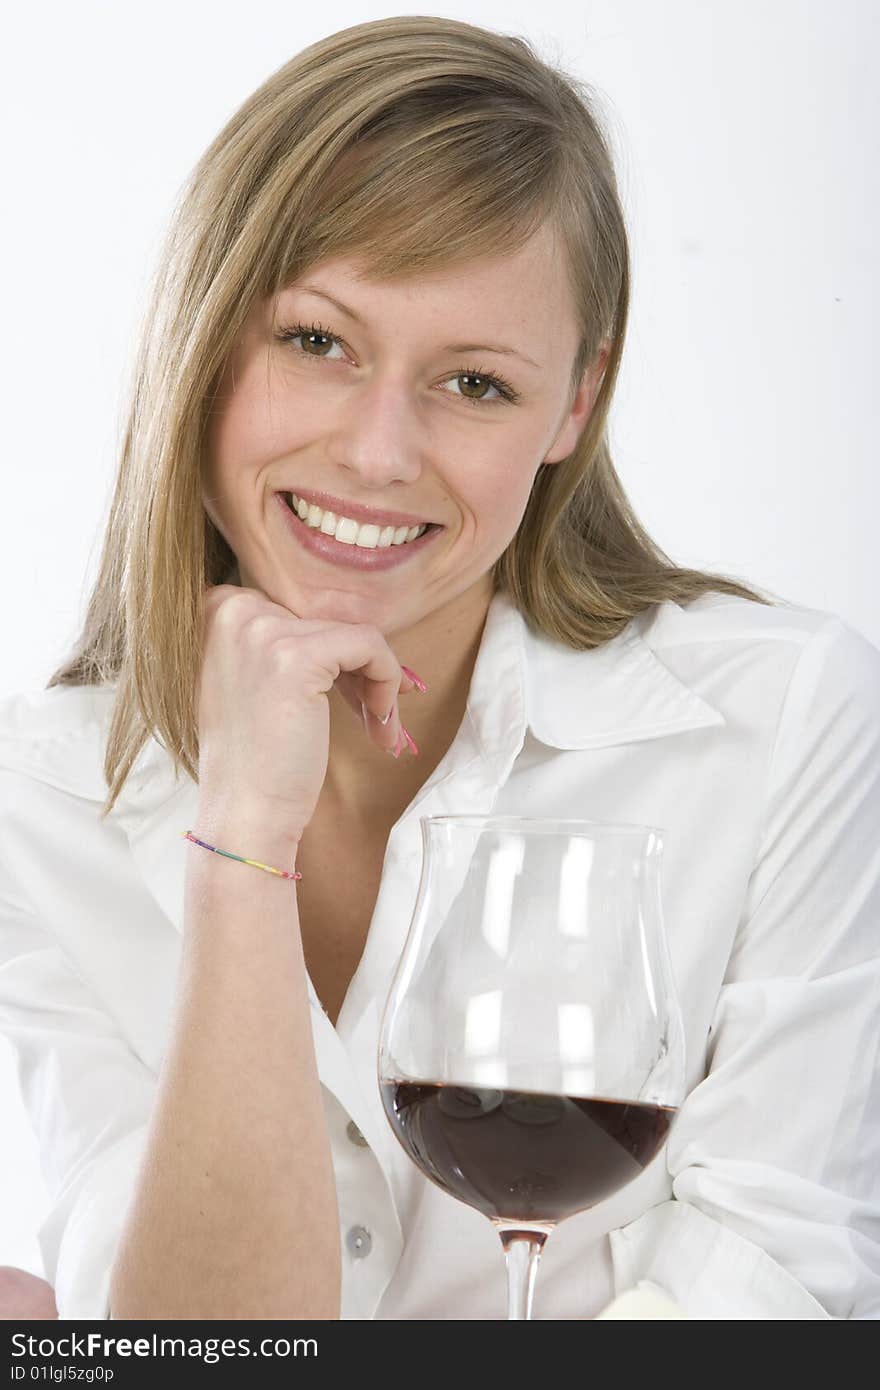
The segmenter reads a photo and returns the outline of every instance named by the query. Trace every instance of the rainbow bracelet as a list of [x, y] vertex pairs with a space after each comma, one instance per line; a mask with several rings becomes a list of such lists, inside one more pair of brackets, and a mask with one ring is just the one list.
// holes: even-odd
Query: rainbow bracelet
[[302, 874], [296, 871], [290, 872], [267, 865], [261, 862], [224, 851], [195, 837], [191, 830], [181, 832], [183, 838], [187, 838], [190, 842], [227, 857], [282, 877], [287, 879], [298, 880], [302, 878]]

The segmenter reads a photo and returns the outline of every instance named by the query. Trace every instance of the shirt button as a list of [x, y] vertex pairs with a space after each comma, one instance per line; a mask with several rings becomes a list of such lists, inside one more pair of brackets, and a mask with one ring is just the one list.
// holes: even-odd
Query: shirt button
[[362, 1226], [354, 1226], [347, 1233], [346, 1240], [347, 1248], [354, 1258], [364, 1258], [370, 1253], [372, 1242], [370, 1232]]
[[354, 1144], [363, 1147], [368, 1147], [368, 1142], [354, 1121], [351, 1119], [347, 1125], [346, 1132], [348, 1138]]

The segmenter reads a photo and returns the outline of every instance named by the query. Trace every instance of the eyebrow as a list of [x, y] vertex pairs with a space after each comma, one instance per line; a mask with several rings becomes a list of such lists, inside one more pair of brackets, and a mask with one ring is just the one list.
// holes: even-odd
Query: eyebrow
[[[501, 345], [457, 343], [446, 346], [443, 351], [459, 353], [482, 351], [516, 357], [541, 370], [541, 365], [521, 351]], [[296, 290], [321, 297], [362, 326], [367, 327], [364, 319], [352, 308], [316, 286], [303, 283], [296, 283], [286, 287], [290, 290]]]

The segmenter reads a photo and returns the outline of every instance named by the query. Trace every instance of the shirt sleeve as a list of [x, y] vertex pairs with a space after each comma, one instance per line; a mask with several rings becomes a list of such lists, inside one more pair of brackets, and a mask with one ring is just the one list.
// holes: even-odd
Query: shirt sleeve
[[684, 1099], [666, 1152], [674, 1196], [610, 1235], [617, 1288], [650, 1278], [692, 1317], [712, 1319], [880, 1318], [880, 994], [880, 650], [834, 616], [804, 643], [788, 685], [770, 762], [759, 849], [709, 1035], [707, 1076]]
[[37, 1233], [48, 1282], [53, 1286], [59, 1319], [108, 1319], [110, 1275], [120, 1234], [138, 1176], [157, 1077], [132, 1050], [109, 1015], [43, 925], [18, 901], [0, 864], [0, 1031], [12, 1042], [22, 1098], [39, 1146], [41, 1167], [51, 1206]]

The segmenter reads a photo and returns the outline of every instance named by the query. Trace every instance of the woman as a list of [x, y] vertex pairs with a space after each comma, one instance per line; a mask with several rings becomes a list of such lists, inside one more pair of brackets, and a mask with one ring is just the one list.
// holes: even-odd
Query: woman
[[864, 1317], [880, 1302], [867, 1227], [878, 1195], [865, 1152], [878, 1127], [869, 1058], [877, 1043], [876, 950], [869, 937], [878, 890], [880, 653], [837, 617], [772, 600], [736, 580], [674, 566], [639, 526], [612, 467], [606, 428], [628, 320], [628, 246], [610, 155], [586, 88], [543, 63], [524, 41], [443, 18], [407, 17], [360, 25], [317, 42], [281, 68], [238, 111], [198, 163], [174, 219], [148, 314], [103, 556], [80, 644], [43, 691], [4, 701], [1, 1023], [14, 1042], [54, 1201], [39, 1236], [61, 1318], [502, 1318], [504, 1269], [491, 1225], [435, 1188], [403, 1156], [384, 1120], [374, 1072], [378, 1024], [415, 896], [419, 816], [457, 811], [579, 817], [666, 826], [665, 905], [687, 1036], [688, 1092], [663, 1156], [616, 1197], [562, 1224], [543, 1253], [535, 1317], [591, 1317], [642, 1279], [658, 1284], [688, 1317]]

